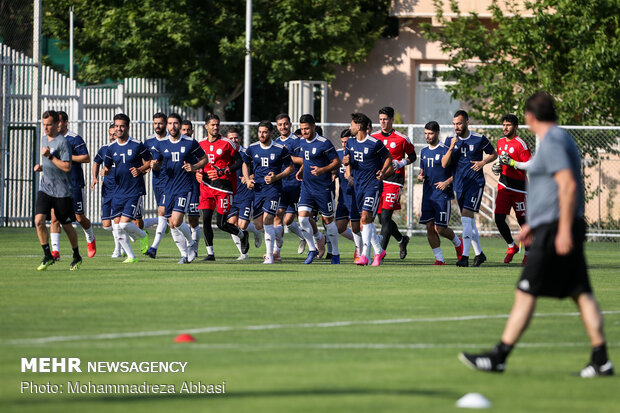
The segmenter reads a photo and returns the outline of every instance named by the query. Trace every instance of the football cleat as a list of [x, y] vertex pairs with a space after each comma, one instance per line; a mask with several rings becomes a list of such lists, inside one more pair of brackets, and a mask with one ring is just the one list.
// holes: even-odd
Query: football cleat
[[433, 265], [438, 266], [446, 265], [447, 264], [443, 261], [437, 260], [436, 259]]
[[475, 355], [462, 352], [458, 357], [461, 362], [467, 366], [473, 369], [481, 371], [490, 372], [495, 372], [500, 373], [505, 370], [505, 363], [500, 363], [498, 359], [496, 354], [492, 352], [484, 353], [479, 355]]
[[273, 264], [274, 262], [274, 257], [272, 256], [265, 256], [263, 264]]
[[400, 252], [400, 259], [402, 260], [406, 258], [407, 254], [407, 246], [410, 240], [410, 238], [406, 235], [404, 235], [400, 243], [399, 242]]
[[145, 255], [153, 259], [155, 259], [156, 258], [157, 250], [156, 248], [150, 247], [149, 248], [145, 253]]
[[187, 251], [187, 263], [190, 263], [195, 260], [196, 256], [196, 253], [192, 244], [192, 247], [188, 248]]
[[249, 250], [249, 233], [247, 230], [243, 230], [242, 232], [244, 236], [240, 239], [241, 247], [241, 253], [243, 254], [247, 254]]
[[309, 251], [306, 259], [304, 262], [304, 264], [311, 264], [316, 257], [317, 257], [318, 253], [317, 251]]
[[145, 232], [146, 236], [138, 241], [140, 241], [141, 252], [144, 254], [148, 251], [149, 247], [149, 237], [148, 232]]
[[247, 254], [242, 254], [235, 260], [242, 261], [240, 260], [245, 260], [249, 259], [249, 255]]
[[[275, 240], [275, 244], [277, 248], [281, 249], [283, 245], [283, 237], [281, 236], [276, 235]], [[279, 228], [278, 230], [275, 231], [279, 231]]]
[[124, 264], [138, 263], [138, 259], [137, 258], [133, 258], [129, 257], [122, 262]]
[[215, 256], [212, 254], [210, 255], [205, 256], [205, 258], [203, 258], [203, 261], [215, 261]]
[[262, 244], [263, 240], [263, 238], [259, 232], [257, 231], [258, 232], [254, 232], [254, 240], [255, 248], [259, 249]]
[[177, 263], [178, 264], [188, 264], [189, 262], [187, 257], [184, 256], [183, 255]]
[[323, 259], [327, 260], [331, 260], [332, 256], [333, 256], [332, 253], [329, 252], [325, 254], [325, 258]]
[[51, 251], [51, 254], [54, 260], [56, 261], [60, 261], [60, 255], [59, 251]]
[[37, 268], [37, 271], [43, 271], [47, 269], [50, 266], [54, 264], [56, 260], [54, 258], [44, 257], [41, 263]]
[[469, 263], [468, 256], [464, 256], [464, 255], [456, 262], [456, 266], [459, 267], [469, 267]]
[[485, 262], [487, 258], [483, 252], [479, 253], [481, 254], [475, 256], [473, 264], [473, 267], [478, 267]]
[[318, 257], [319, 259], [322, 258], [326, 251], [326, 237], [323, 235], [322, 235], [320, 240], [316, 244], [316, 245], [318, 252]]
[[95, 256], [96, 252], [96, 243], [94, 239], [92, 240], [94, 241], [87, 243], [87, 255], [89, 258], [93, 258]]
[[460, 260], [462, 256], [463, 252], [463, 242], [462, 238], [460, 238], [458, 239], [462, 242], [461, 243], [458, 247], [455, 247], [457, 258], [457, 260]]
[[273, 254], [273, 259], [274, 261], [278, 261], [281, 262], [282, 260], [280, 253], [281, 252], [278, 252], [274, 251]]
[[305, 251], [306, 245], [307, 244], [305, 239], [301, 239], [299, 243], [299, 244], [297, 252], [300, 256]]
[[365, 255], [362, 255], [358, 257], [355, 263], [356, 265], [361, 266], [366, 266], [369, 264], [369, 260], [368, 259]]
[[514, 255], [518, 253], [520, 249], [519, 250], [519, 246], [515, 244], [507, 249], [506, 254], [504, 261], [505, 264], [512, 262]]
[[340, 255], [332, 255], [331, 260], [331, 264], [334, 265], [340, 264]]
[[121, 252], [116, 250], [112, 252], [111, 258], [121, 258], [122, 256]]
[[80, 267], [82, 263], [82, 258], [80, 257], [76, 257], [78, 258], [74, 258], [70, 266], [70, 271], [74, 271], [79, 270]]
[[375, 254], [374, 257], [373, 261], [371, 265], [372, 266], [380, 266], [382, 262], [386, 255], [386, 250], [382, 250], [382, 253], [380, 254]]
[[591, 362], [587, 366], [583, 368], [579, 374], [583, 378], [591, 378], [599, 376], [614, 376], [614, 371], [612, 362], [608, 360], [605, 364], [599, 366]]

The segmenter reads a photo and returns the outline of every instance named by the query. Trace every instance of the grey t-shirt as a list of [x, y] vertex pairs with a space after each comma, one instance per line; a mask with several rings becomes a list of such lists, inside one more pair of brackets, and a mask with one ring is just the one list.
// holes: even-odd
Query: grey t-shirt
[[585, 198], [582, 172], [581, 171], [581, 157], [580, 152], [572, 136], [558, 126], [553, 126], [547, 133], [536, 149], [536, 152], [529, 170], [529, 182], [527, 194], [527, 219], [530, 226], [534, 228], [544, 224], [559, 220], [558, 187], [553, 175], [561, 170], [570, 169], [577, 183], [575, 217], [584, 217]]
[[[39, 190], [52, 197], [63, 198], [72, 196], [71, 172], [64, 172], [55, 165], [52, 160], [42, 156], [41, 166], [43, 167], [40, 180]], [[64, 161], [72, 161], [72, 150], [71, 146], [64, 136], [60, 134], [50, 142], [47, 136], [43, 136], [41, 146], [42, 150], [48, 145], [52, 156]]]

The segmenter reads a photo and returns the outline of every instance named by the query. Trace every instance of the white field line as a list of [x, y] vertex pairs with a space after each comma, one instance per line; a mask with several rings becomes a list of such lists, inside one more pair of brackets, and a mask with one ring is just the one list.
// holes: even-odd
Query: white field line
[[[208, 344], [188, 343], [190, 348], [196, 348], [218, 350], [218, 349], [267, 351], [277, 349], [289, 349], [294, 350], [298, 349], [337, 350], [365, 350], [369, 349], [373, 350], [414, 349], [481, 349], [489, 347], [489, 343], [482, 344], [462, 343], [395, 343], [391, 344], [381, 343], [333, 343], [325, 344], [321, 343], [303, 344], [284, 343], [270, 344], [247, 344], [225, 343]], [[591, 345], [586, 341], [581, 342], [541, 342], [519, 343], [517, 347], [522, 348], [581, 347], [588, 347]], [[607, 343], [607, 347], [619, 347], [620, 343]]]
[[[312, 323], [286, 324], [275, 324], [240, 326], [218, 326], [179, 330], [164, 330], [98, 334], [92, 335], [54, 336], [5, 340], [0, 341], [0, 345], [43, 344], [57, 342], [86, 341], [111, 340], [111, 339], [168, 336], [184, 333], [193, 334], [201, 334], [234, 331], [256, 331], [284, 329], [327, 328], [370, 325], [408, 324], [419, 323], [432, 323], [479, 320], [492, 319], [508, 319], [507, 313], [498, 315], [475, 315], [427, 318], [409, 318], [357, 321], [343, 321]], [[565, 313], [547, 313], [535, 314], [536, 318], [549, 317], [569, 317], [580, 316], [579, 312], [569, 312]], [[608, 315], [620, 314], [620, 311], [603, 311], [603, 314]]]

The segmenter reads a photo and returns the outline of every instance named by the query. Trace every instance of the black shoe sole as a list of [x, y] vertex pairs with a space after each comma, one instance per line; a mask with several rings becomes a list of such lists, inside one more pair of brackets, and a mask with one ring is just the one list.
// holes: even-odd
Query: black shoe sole
[[400, 259], [402, 260], [406, 258], [407, 254], [407, 247], [410, 240], [411, 239], [407, 236], [403, 236], [403, 239], [400, 244]]

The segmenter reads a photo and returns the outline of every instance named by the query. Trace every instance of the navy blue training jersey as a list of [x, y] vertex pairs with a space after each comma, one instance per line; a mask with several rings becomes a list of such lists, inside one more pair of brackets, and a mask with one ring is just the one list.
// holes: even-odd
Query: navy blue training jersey
[[[475, 171], [471, 168], [473, 164], [472, 161], [482, 161], [484, 153], [491, 154], [494, 150], [493, 146], [485, 136], [470, 131], [469, 137], [463, 139], [459, 137], [452, 153], [452, 163], [455, 163], [454, 168], [454, 188], [458, 194], [465, 188], [473, 183], [484, 187], [485, 181], [483, 170]], [[449, 147], [452, 138], [448, 137], [445, 142], [445, 146]]]
[[368, 135], [362, 142], [353, 137], [348, 139], [344, 154], [350, 156], [351, 173], [354, 179], [356, 188], [363, 188], [376, 183], [377, 179], [376, 175], [378, 171], [382, 169], [386, 158], [389, 154], [388, 150], [382, 142]]
[[143, 161], [150, 161], [152, 158], [151, 153], [142, 142], [135, 140], [131, 137], [122, 145], [118, 140], [110, 144], [106, 154], [104, 165], [110, 169], [113, 165], [115, 169], [114, 179], [115, 187], [115, 197], [120, 197], [125, 198], [145, 195], [146, 193], [143, 175], [139, 174], [134, 178], [129, 169], [143, 167]]
[[333, 187], [333, 185], [331, 173], [324, 173], [318, 176], [312, 175], [311, 171], [313, 166], [320, 167], [324, 167], [330, 164], [333, 160], [338, 158], [334, 145], [327, 139], [316, 134], [312, 140], [301, 139], [299, 147], [299, 155], [303, 160], [303, 175], [302, 188], [304, 191], [317, 192], [323, 192], [327, 189]]
[[264, 180], [265, 176], [272, 172], [276, 175], [280, 173], [286, 167], [291, 164], [291, 159], [289, 151], [283, 146], [273, 142], [268, 146], [264, 148], [260, 142], [255, 142], [246, 149], [246, 162], [254, 174], [255, 187], [254, 188], [255, 192], [260, 192], [263, 188], [267, 188], [271, 187], [275, 188], [280, 192], [282, 188], [282, 182], [281, 180], [271, 184], [267, 185]]
[[435, 187], [436, 183], [445, 181], [452, 176], [452, 167], [443, 168], [441, 160], [449, 148], [439, 142], [435, 147], [428, 146], [422, 149], [420, 153], [420, 168], [424, 172], [423, 195], [423, 199], [444, 200], [454, 199], [453, 186], [449, 185], [444, 191], [440, 190]]
[[[354, 194], [354, 190], [353, 187], [349, 185], [349, 181], [345, 177], [346, 166], [342, 164], [338, 170], [339, 188], [339, 199], [343, 201], [345, 198], [351, 201]], [[341, 163], [344, 156], [344, 148], [343, 148], [336, 151]]]
[[[114, 194], [115, 186], [115, 168], [113, 164], [107, 176], [100, 176], [98, 180], [102, 181], [101, 190], [101, 194], [102, 198], [108, 198]], [[101, 147], [98, 151], [93, 161], [101, 166], [100, 167], [104, 164], [106, 155], [109, 147], [109, 144]]]
[[[301, 139], [292, 133], [285, 139], [287, 140], [282, 140], [282, 136], [275, 140], [275, 143], [285, 146], [291, 156], [299, 156], [299, 148]], [[283, 191], [292, 190], [296, 190], [301, 186], [301, 182], [296, 179], [296, 174], [299, 168], [296, 164], [295, 169], [292, 174], [286, 177], [282, 180]]]
[[175, 141], [169, 139], [160, 141], [155, 145], [154, 154], [154, 158], [162, 164], [160, 172], [166, 176], [166, 184], [164, 188], [164, 193], [169, 194], [179, 194], [191, 192], [193, 188], [193, 182], [196, 178], [194, 173], [185, 171], [182, 166], [186, 163], [193, 164], [206, 155], [197, 141], [184, 135], [180, 135], [179, 139]]
[[[248, 199], [252, 199], [254, 195], [253, 190], [247, 189], [247, 185], [243, 184], [241, 180], [243, 176], [242, 170], [237, 170], [237, 191], [234, 196], [234, 202], [240, 203], [244, 200]], [[248, 163], [247, 160], [247, 156], [246, 149], [242, 147], [238, 147], [238, 151], [244, 163]]]
[[[88, 155], [89, 153], [86, 144], [81, 136], [71, 131], [67, 131], [65, 135], [66, 140], [68, 141], [72, 148], [72, 156]], [[85, 185], [84, 175], [82, 167], [82, 163], [72, 161], [71, 170], [71, 174], [72, 186], [75, 188], [83, 188]]]
[[[166, 183], [167, 179], [166, 175], [161, 170], [157, 171], [153, 170], [151, 171], [152, 179], [152, 186], [159, 188], [165, 188]], [[146, 139], [145, 144], [147, 148], [151, 151], [153, 158], [155, 158], [155, 154], [152, 152], [156, 149], [156, 145], [160, 142], [165, 141], [169, 139], [168, 133], [165, 138], [161, 139], [155, 134], [153, 134]]]

